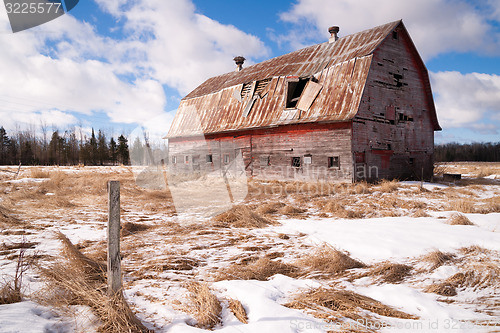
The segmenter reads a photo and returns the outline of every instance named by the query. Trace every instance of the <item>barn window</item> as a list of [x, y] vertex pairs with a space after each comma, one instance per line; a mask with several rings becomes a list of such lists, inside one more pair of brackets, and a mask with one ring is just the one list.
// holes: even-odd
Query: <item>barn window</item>
[[268, 155], [261, 155], [260, 158], [260, 166], [263, 167], [269, 166], [271, 165], [270, 162], [270, 156]]
[[185, 159], [184, 160], [185, 164], [189, 164], [189, 156], [187, 155], [185, 155]]
[[333, 157], [328, 157], [328, 168], [340, 168], [339, 156], [331, 156]]
[[292, 157], [291, 163], [292, 167], [301, 167], [301, 157]]
[[306, 85], [309, 80], [309, 78], [305, 79], [292, 79], [287, 81], [287, 91], [286, 108], [295, 108]]
[[192, 163], [194, 164], [198, 164], [199, 162], [199, 155], [196, 155], [192, 157]]
[[409, 164], [412, 165], [414, 164], [414, 158], [409, 158]]
[[230, 155], [228, 154], [224, 154], [223, 158], [224, 164], [229, 164], [230, 160]]
[[172, 160], [171, 158], [172, 164], [176, 164], [177, 162], [177, 157], [176, 156], [172, 156]]
[[304, 158], [304, 164], [312, 164], [312, 155], [308, 154], [310, 155], [305, 155]]
[[206, 155], [206, 161], [207, 163], [211, 163], [213, 162], [213, 158], [211, 154], [207, 154], [209, 155]]
[[392, 34], [393, 39], [397, 40], [398, 38], [398, 32], [397, 31], [393, 31]]
[[404, 84], [400, 81], [403, 79], [403, 75], [395, 73], [394, 75], [393, 73], [394, 80], [396, 83], [396, 87], [402, 87], [403, 85]]

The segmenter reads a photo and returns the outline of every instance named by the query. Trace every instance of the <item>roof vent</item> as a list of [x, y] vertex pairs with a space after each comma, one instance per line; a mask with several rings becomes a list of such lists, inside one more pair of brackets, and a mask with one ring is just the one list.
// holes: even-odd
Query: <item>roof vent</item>
[[338, 34], [338, 33], [340, 29], [338, 26], [333, 26], [329, 28], [328, 31], [331, 35], [330, 39], [329, 37], [329, 42], [331, 43], [337, 41], [339, 39]]
[[241, 71], [243, 68], [243, 64], [246, 59], [242, 56], [236, 56], [233, 60], [235, 61], [236, 65], [237, 66], [236, 71]]

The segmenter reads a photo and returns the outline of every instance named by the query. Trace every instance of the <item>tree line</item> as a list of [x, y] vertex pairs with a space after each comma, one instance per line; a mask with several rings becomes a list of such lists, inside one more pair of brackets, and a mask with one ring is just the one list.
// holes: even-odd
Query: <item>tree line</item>
[[437, 162], [446, 162], [469, 161], [492, 162], [500, 162], [500, 142], [495, 143], [474, 143], [468, 144], [450, 143], [435, 146], [434, 155], [434, 160]]
[[112, 137], [108, 139], [103, 131], [98, 130], [97, 136], [93, 128], [90, 136], [83, 135], [80, 131], [78, 136], [76, 130], [67, 130], [63, 132], [56, 129], [51, 132], [50, 139], [47, 130], [42, 129], [42, 135], [37, 135], [35, 130], [31, 130], [17, 131], [10, 136], [2, 125], [0, 128], [0, 165], [16, 165], [20, 163], [24, 165], [76, 165], [80, 164], [89, 165], [111, 165], [122, 164], [126, 165], [130, 164], [130, 157], [128, 144], [128, 140], [123, 134], [118, 136], [116, 140]]

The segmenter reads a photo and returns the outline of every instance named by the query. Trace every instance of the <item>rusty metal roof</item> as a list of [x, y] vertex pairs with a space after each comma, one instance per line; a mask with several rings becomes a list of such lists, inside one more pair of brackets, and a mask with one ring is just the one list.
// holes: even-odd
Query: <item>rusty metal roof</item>
[[[175, 137], [222, 132], [295, 123], [326, 121], [348, 121], [356, 115], [371, 64], [372, 54], [377, 47], [402, 21], [396, 21], [341, 38], [332, 43], [327, 42], [309, 47], [268, 60], [245, 68], [241, 71], [228, 73], [209, 79], [190, 93], [182, 100], [167, 137]], [[313, 76], [323, 88], [308, 110], [295, 112], [284, 109], [286, 94], [286, 81], [289, 76], [308, 77]], [[236, 97], [248, 83], [257, 82], [266, 79], [271, 79], [264, 88], [267, 93], [263, 98], [256, 98], [248, 116], [244, 116], [245, 108], [251, 97], [247, 97], [240, 101]]]

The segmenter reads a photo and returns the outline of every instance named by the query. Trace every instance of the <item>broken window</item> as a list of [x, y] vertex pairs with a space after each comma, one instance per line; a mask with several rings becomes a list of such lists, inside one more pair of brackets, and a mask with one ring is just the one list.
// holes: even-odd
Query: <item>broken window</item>
[[392, 38], [396, 40], [398, 39], [398, 32], [397, 31], [393, 31], [392, 34]]
[[403, 85], [404, 84], [400, 81], [403, 79], [403, 75], [395, 73], [394, 75], [393, 73], [394, 80], [396, 83], [396, 87], [402, 87]]
[[209, 155], [206, 155], [206, 161], [207, 163], [211, 163], [213, 162], [213, 158], [211, 154], [207, 154]]
[[291, 163], [292, 167], [301, 167], [301, 157], [292, 157]]
[[304, 164], [312, 164], [312, 155], [308, 154], [309, 155], [305, 155], [304, 158]]
[[224, 164], [229, 164], [230, 160], [230, 155], [228, 154], [224, 154], [223, 158]]
[[309, 80], [309, 78], [304, 79], [298, 78], [290, 78], [287, 82], [287, 91], [286, 108], [295, 108], [303, 92], [306, 85]]
[[339, 156], [330, 156], [332, 157], [328, 157], [328, 168], [340, 168]]

